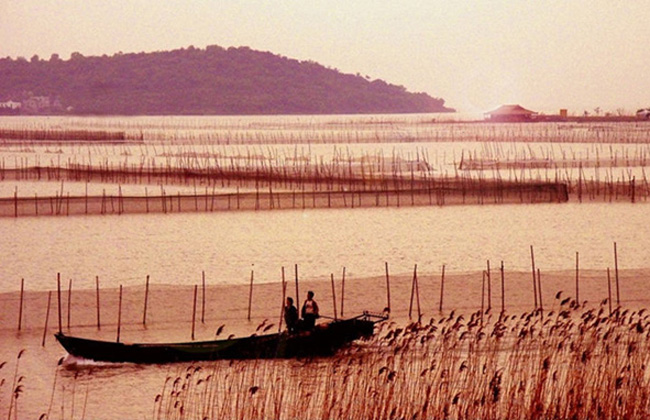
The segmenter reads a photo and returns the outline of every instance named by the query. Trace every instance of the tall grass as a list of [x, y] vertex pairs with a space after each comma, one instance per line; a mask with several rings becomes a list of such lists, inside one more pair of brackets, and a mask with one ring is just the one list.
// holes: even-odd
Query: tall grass
[[415, 323], [399, 328], [394, 324], [385, 325], [372, 341], [355, 346], [335, 358], [295, 361], [216, 362], [208, 365], [189, 367], [168, 378], [154, 402], [153, 417], [158, 419], [213, 418], [251, 419], [337, 418], [410, 419], [446, 418], [472, 419], [535, 418], [646, 418], [650, 413], [649, 365], [650, 361], [650, 325], [646, 311], [631, 312], [618, 310], [609, 315], [604, 302], [598, 308], [586, 309], [559, 296], [551, 312], [540, 311], [515, 315], [471, 313], [468, 317], [453, 314], [421, 324]]

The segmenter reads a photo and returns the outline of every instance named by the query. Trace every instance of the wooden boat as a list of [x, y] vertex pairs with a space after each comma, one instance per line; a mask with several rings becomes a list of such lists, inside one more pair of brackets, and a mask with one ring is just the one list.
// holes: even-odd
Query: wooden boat
[[283, 332], [279, 333], [210, 341], [173, 343], [125, 343], [104, 341], [75, 337], [58, 332], [54, 336], [70, 355], [95, 361], [143, 363], [163, 363], [225, 359], [255, 359], [330, 356], [341, 348], [355, 340], [372, 336], [374, 332], [374, 324], [386, 320], [387, 316], [370, 314], [366, 312], [359, 316], [317, 325], [313, 330], [294, 333]]

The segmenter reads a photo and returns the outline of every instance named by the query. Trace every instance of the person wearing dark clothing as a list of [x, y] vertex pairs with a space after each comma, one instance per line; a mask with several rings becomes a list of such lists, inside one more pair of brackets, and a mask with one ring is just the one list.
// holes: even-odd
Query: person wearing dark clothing
[[319, 317], [319, 310], [318, 306], [316, 302], [313, 298], [315, 294], [310, 290], [307, 295], [307, 298], [302, 307], [301, 314], [303, 320], [304, 330], [311, 330], [314, 328], [316, 319]]
[[298, 320], [298, 312], [297, 308], [293, 305], [293, 299], [290, 297], [286, 297], [286, 304], [284, 308], [284, 318], [287, 328], [290, 333], [296, 332], [297, 328]]

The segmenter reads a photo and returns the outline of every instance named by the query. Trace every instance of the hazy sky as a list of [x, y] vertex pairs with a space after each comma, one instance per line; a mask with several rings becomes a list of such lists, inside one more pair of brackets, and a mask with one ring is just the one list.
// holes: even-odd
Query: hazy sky
[[53, 52], [67, 59], [72, 51], [92, 55], [175, 49], [192, 45], [203, 48], [208, 45], [245, 46], [302, 60], [312, 60], [347, 73], [359, 73], [403, 85], [410, 91], [423, 91], [446, 100], [448, 105], [467, 112], [487, 111], [503, 103], [518, 103], [535, 110], [548, 112], [567, 107], [572, 112], [592, 111], [596, 107], [613, 112], [620, 108], [629, 111], [650, 106], [650, 0], [575, 0], [553, 1], [493, 0], [345, 0], [257, 0], [0, 0], [0, 56], [49, 58]]

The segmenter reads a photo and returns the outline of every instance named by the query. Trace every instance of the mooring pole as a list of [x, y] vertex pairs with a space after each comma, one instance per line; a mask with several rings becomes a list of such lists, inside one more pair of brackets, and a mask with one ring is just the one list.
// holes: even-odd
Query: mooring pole
[[278, 326], [278, 332], [282, 332], [282, 326], [284, 315], [284, 311], [286, 296], [285, 270], [283, 265], [281, 270], [282, 276], [282, 282], [281, 286], [282, 290], [282, 297], [280, 315]]
[[340, 314], [343, 319], [344, 316], [344, 297], [345, 283], [345, 279], [346, 269], [347, 268], [343, 267], [342, 281], [341, 292], [341, 309]]
[[251, 319], [252, 298], [253, 292], [254, 270], [251, 270], [250, 284], [249, 293], [248, 315], [248, 317], [247, 318], [249, 322]]
[[443, 302], [444, 286], [445, 270], [445, 266], [443, 263], [442, 267], [441, 282], [440, 294], [439, 311], [442, 312], [443, 308]]
[[47, 332], [49, 316], [51, 303], [51, 296], [52, 292], [48, 290], [48, 298], [46, 312], [45, 323], [43, 336], [42, 341], [42, 345], [44, 348], [45, 344], [46, 336]]
[[534, 309], [538, 309], [537, 292], [537, 288], [535, 264], [533, 247], [531, 244], [530, 249], [531, 256], [532, 272], [533, 289], [534, 295]]
[[412, 315], [413, 303], [415, 290], [416, 272], [414, 268], [414, 273], [412, 278], [411, 291], [410, 295], [409, 312], [408, 316], [410, 321], [412, 319]]
[[71, 308], [72, 288], [72, 279], [69, 279], [68, 295], [67, 306], [67, 326], [68, 330], [70, 329], [71, 313]]
[[[191, 339], [194, 340], [195, 338], [195, 323], [196, 317], [197, 301], [198, 285], [195, 285], [194, 288], [193, 304], [192, 323]], [[250, 309], [249, 312], [250, 314]]]
[[331, 281], [332, 293], [333, 301], [334, 319], [336, 320], [338, 319], [337, 314], [337, 310], [336, 299], [335, 288], [334, 275], [335, 274], [331, 273]]
[[501, 313], [505, 313], [505, 276], [504, 263], [502, 260], [501, 263], [500, 269], [501, 275], [501, 308], [502, 306]]
[[146, 319], [148, 303], [149, 285], [149, 280], [150, 276], [148, 275], [146, 276], [145, 291], [144, 301], [143, 318], [143, 325], [146, 325]]
[[537, 272], [538, 289], [539, 299], [539, 303], [540, 309], [542, 312], [542, 318], [543, 316], [543, 306], [541, 280], [541, 275], [540, 270], [538, 267]]
[[300, 301], [299, 292], [299, 288], [298, 269], [298, 264], [295, 264], [294, 269], [295, 267], [295, 283], [296, 297], [295, 302], [297, 307], [299, 307], [299, 299]]
[[386, 281], [387, 301], [387, 306], [389, 313], [391, 309], [390, 289], [389, 271], [388, 268], [388, 262], [385, 262], [385, 269]]
[[414, 277], [415, 285], [416, 297], [418, 313], [418, 324], [421, 320], [422, 315], [420, 303], [419, 288], [419, 283], [417, 275], [417, 264], [415, 264], [414, 271]]
[[119, 295], [118, 312], [117, 333], [116, 341], [119, 343], [120, 342], [121, 322], [122, 302], [122, 289], [123, 291], [122, 285], [120, 285], [119, 290]]
[[101, 329], [100, 318], [100, 293], [99, 282], [99, 278], [100, 277], [96, 276], [96, 303], [97, 323], [97, 327], [99, 331]]
[[22, 316], [23, 310], [24, 290], [24, 278], [21, 279], [20, 300], [19, 308], [18, 327], [18, 331], [20, 331], [22, 326]]
[[611, 284], [610, 269], [611, 268], [607, 267], [607, 273], [608, 293], [609, 313], [611, 316], [612, 312], [612, 299]]
[[491, 261], [487, 260], [487, 309], [490, 310], [491, 308], [491, 275], [490, 262]]
[[481, 299], [481, 306], [480, 313], [481, 325], [483, 325], [484, 307], [485, 300], [486, 278], [486, 272], [484, 269], [482, 272], [482, 278]]
[[202, 271], [202, 300], [201, 319], [201, 323], [205, 323], [205, 312], [206, 292], [206, 291], [205, 271]]
[[576, 275], [575, 279], [576, 297], [576, 302], [580, 307], [579, 290], [579, 254], [580, 253], [576, 252]]
[[59, 333], [63, 332], [62, 331], [62, 324], [61, 295], [60, 274], [61, 273], [57, 273], [57, 287], [58, 307], [58, 321]]
[[614, 248], [615, 268], [615, 273], [616, 291], [617, 303], [617, 307], [620, 307], [620, 303], [619, 282], [618, 262], [617, 253], [617, 245], [615, 241], [614, 243]]

